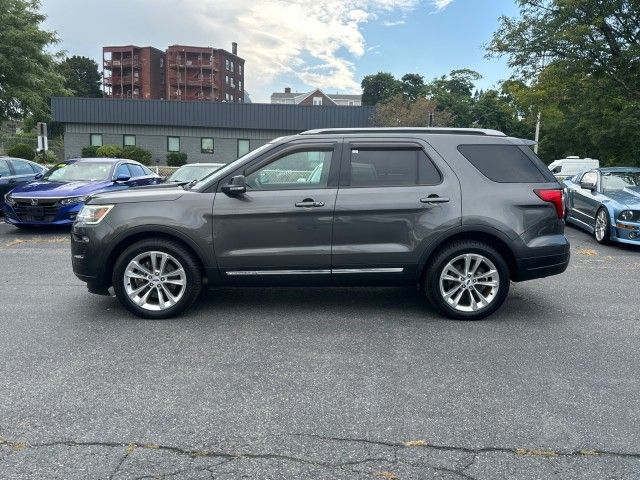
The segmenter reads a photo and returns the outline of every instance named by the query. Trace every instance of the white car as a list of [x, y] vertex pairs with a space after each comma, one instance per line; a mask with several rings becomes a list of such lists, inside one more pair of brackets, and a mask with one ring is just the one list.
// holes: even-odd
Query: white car
[[569, 156], [565, 158], [553, 161], [548, 167], [551, 171], [559, 180], [563, 180], [567, 178], [575, 175], [583, 171], [588, 170], [596, 169], [600, 167], [599, 160], [590, 158], [581, 158], [577, 156]]

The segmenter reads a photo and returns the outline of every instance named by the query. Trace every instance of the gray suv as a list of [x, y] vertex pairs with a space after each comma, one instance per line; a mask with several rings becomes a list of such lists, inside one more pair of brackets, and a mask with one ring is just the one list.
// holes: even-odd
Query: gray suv
[[564, 235], [564, 193], [552, 174], [530, 149], [531, 142], [509, 137], [497, 131], [469, 129], [411, 129], [338, 129], [309, 131], [270, 142], [201, 180], [187, 184], [146, 187], [94, 196], [79, 214], [71, 232], [74, 274], [87, 283], [90, 292], [108, 295], [110, 286], [126, 309], [144, 318], [165, 318], [177, 315], [195, 302], [203, 288], [221, 286], [318, 286], [417, 285], [436, 310], [453, 319], [480, 320], [498, 309], [507, 296], [510, 283], [562, 273], [569, 263], [569, 244]]

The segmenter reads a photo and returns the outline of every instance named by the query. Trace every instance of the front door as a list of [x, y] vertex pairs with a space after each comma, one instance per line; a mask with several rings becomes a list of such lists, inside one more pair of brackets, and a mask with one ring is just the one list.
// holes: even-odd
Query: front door
[[16, 186], [16, 180], [12, 173], [6, 160], [0, 159], [0, 202], [2, 202], [4, 198], [4, 195]]
[[355, 140], [344, 144], [340, 185], [334, 217], [333, 266], [333, 280], [334, 284], [393, 283], [415, 282], [420, 258], [426, 244], [440, 233], [459, 223], [461, 204], [459, 181], [447, 164], [426, 144], [393, 141], [365, 142]]
[[230, 283], [287, 284], [330, 284], [332, 226], [337, 187], [337, 174], [339, 167], [339, 143], [329, 143], [296, 145], [274, 154], [267, 154], [233, 175], [244, 174], [246, 178], [247, 192], [239, 195], [229, 195], [217, 190], [213, 208], [214, 248], [223, 280]]
[[[596, 211], [600, 203], [598, 197], [600, 195], [597, 190], [592, 190], [581, 187], [580, 182], [577, 182], [576, 189], [573, 193], [572, 204], [574, 212], [576, 218], [586, 223], [592, 227], [595, 227], [595, 219]], [[584, 174], [581, 181], [593, 183], [597, 186], [598, 180], [598, 171], [591, 171]]]

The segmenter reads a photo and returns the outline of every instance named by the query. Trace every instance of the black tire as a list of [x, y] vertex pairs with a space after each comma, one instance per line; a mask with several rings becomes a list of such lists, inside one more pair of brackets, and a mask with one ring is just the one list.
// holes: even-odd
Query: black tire
[[[127, 248], [118, 258], [115, 264], [112, 275], [112, 282], [116, 296], [123, 306], [136, 315], [142, 318], [155, 319], [162, 319], [174, 317], [190, 307], [199, 296], [202, 290], [202, 274], [198, 261], [191, 252], [177, 242], [164, 239], [147, 239], [136, 243]], [[135, 303], [129, 296], [126, 289], [128, 283], [125, 277], [125, 272], [128, 266], [133, 259], [148, 252], [158, 252], [166, 254], [172, 257], [184, 271], [185, 282], [183, 294], [173, 305], [161, 310], [150, 310]], [[159, 292], [155, 291], [153, 295], [158, 299]]]
[[[448, 245], [436, 253], [426, 268], [423, 285], [424, 291], [429, 302], [443, 315], [450, 318], [460, 320], [479, 320], [488, 316], [497, 310], [502, 304], [506, 298], [509, 290], [510, 280], [509, 268], [504, 258], [496, 249], [482, 242], [470, 240], [462, 240]], [[441, 291], [440, 280], [443, 271], [451, 261], [466, 254], [478, 255], [488, 259], [495, 267], [498, 283], [488, 304], [473, 311], [460, 311], [448, 303]], [[492, 287], [468, 284], [468, 292], [462, 293], [461, 304], [463, 299], [471, 307], [472, 297], [474, 302], [480, 298], [479, 291], [485, 292]], [[484, 263], [479, 268], [483, 268], [482, 272], [489, 272]], [[457, 289], [456, 296], [461, 291]], [[454, 291], [452, 286], [449, 292]], [[470, 282], [476, 283], [470, 278]], [[460, 288], [465, 289], [464, 284]]]
[[[603, 245], [607, 245], [611, 243], [610, 236], [611, 238], [611, 220], [608, 212], [605, 207], [601, 207], [597, 212], [594, 227], [594, 237], [598, 243]], [[600, 240], [597, 233], [598, 223], [598, 218], [601, 213], [601, 211], [604, 216], [606, 221], [605, 227], [605, 231], [604, 235]]]

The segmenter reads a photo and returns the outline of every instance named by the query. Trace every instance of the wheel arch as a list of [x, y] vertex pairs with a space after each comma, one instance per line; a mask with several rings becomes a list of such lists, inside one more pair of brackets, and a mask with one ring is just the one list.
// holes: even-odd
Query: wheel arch
[[145, 226], [127, 231], [127, 233], [117, 238], [113, 243], [107, 254], [104, 268], [103, 277], [106, 283], [110, 284], [113, 271], [116, 262], [119, 256], [131, 245], [140, 241], [150, 239], [162, 239], [171, 241], [179, 244], [193, 255], [197, 262], [201, 271], [203, 278], [206, 278], [206, 258], [195, 243], [186, 236], [175, 230], [167, 227], [160, 226], [154, 227]]
[[509, 244], [511, 240], [503, 233], [495, 229], [489, 227], [479, 226], [468, 226], [451, 231], [428, 246], [428, 247], [422, 255], [418, 270], [421, 283], [424, 279], [424, 275], [431, 259], [436, 255], [448, 244], [460, 240], [473, 240], [482, 242], [492, 247], [502, 255], [508, 266], [511, 278], [517, 277], [517, 265], [516, 256]]

